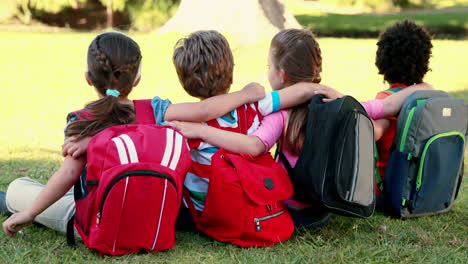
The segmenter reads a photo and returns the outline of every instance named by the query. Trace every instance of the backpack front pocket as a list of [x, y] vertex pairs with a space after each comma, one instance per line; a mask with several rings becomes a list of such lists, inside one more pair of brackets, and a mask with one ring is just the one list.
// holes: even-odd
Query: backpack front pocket
[[217, 240], [232, 243], [242, 247], [250, 247], [255, 246], [259, 247], [270, 246], [289, 239], [294, 230], [294, 225], [283, 201], [293, 195], [293, 188], [286, 171], [274, 161], [270, 154], [265, 154], [254, 158], [248, 155], [229, 153], [221, 149], [213, 156], [212, 161], [210, 182], [203, 212], [199, 218], [196, 214], [194, 218], [198, 228], [207, 235]]
[[420, 214], [440, 212], [450, 208], [459, 175], [460, 165], [463, 157], [464, 141], [464, 134], [457, 132], [449, 132], [436, 135], [430, 138], [425, 145], [421, 156], [420, 163], [414, 187], [413, 203], [410, 209], [413, 214]]
[[365, 207], [371, 205], [374, 201], [374, 174], [373, 129], [371, 121], [364, 115], [356, 110], [348, 114], [344, 125], [339, 136], [340, 141], [337, 148], [338, 168], [336, 168], [336, 185], [339, 196], [345, 201]]
[[173, 225], [168, 223], [174, 223], [177, 215], [177, 211], [170, 208], [177, 208], [178, 204], [178, 193], [176, 185], [173, 178], [157, 171], [147, 170], [134, 170], [127, 171], [115, 177], [106, 187], [99, 203], [99, 210], [96, 217], [95, 232], [100, 232], [102, 240], [100, 243], [106, 244], [112, 251], [118, 253], [121, 249], [129, 248], [133, 245], [138, 245], [137, 248], [146, 249], [153, 252], [156, 249], [161, 250], [169, 248], [166, 243], [174, 240]]

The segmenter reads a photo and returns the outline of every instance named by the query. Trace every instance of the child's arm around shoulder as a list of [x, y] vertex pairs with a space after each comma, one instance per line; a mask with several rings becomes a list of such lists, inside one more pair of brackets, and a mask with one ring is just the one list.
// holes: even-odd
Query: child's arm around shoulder
[[251, 154], [253, 156], [257, 156], [265, 152], [265, 146], [259, 138], [254, 136], [250, 136], [239, 133], [232, 132], [197, 123], [177, 121], [167, 122], [166, 123], [176, 128], [188, 139], [200, 139], [214, 146], [234, 152]]
[[412, 85], [393, 94], [389, 96], [382, 100], [382, 101], [384, 105], [384, 115], [385, 117], [396, 116], [399, 112], [406, 98], [407, 97], [414, 92], [420, 90], [433, 90], [433, 86], [427, 83], [420, 83], [418, 84]]
[[282, 89], [278, 91], [280, 99], [280, 108], [283, 109], [289, 108], [306, 102], [308, 101], [315, 95], [320, 91], [324, 93], [331, 91], [336, 91], [329, 87], [321, 84], [316, 83], [300, 82]]
[[250, 83], [244, 87], [241, 91], [211, 97], [195, 103], [189, 103], [171, 104], [167, 109], [164, 116], [164, 120], [171, 121], [176, 120], [196, 122], [201, 122], [208, 121], [223, 115], [236, 108], [244, 104], [255, 102], [261, 99], [265, 96], [264, 87], [257, 83]]
[[74, 159], [72, 156], [67, 156], [58, 171], [53, 174], [44, 188], [39, 194], [28, 209], [19, 213], [14, 214], [3, 223], [3, 229], [6, 234], [11, 237], [21, 229], [34, 221], [34, 218], [62, 197], [74, 184], [78, 179], [81, 174], [85, 164], [85, 158]]
[[206, 142], [217, 147], [223, 148], [233, 152], [246, 153], [255, 156], [259, 156], [269, 150], [279, 139], [282, 134], [286, 117], [286, 114], [283, 110], [266, 116], [257, 130], [252, 133], [252, 135], [247, 135], [223, 130], [197, 123], [183, 122], [174, 121], [168, 123], [176, 128], [186, 137], [192, 139], [201, 139]]

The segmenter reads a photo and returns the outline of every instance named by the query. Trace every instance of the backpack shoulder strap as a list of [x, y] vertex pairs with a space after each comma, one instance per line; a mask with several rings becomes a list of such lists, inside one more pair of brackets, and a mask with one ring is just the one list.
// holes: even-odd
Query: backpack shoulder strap
[[67, 223], [66, 232], [67, 244], [72, 247], [75, 247], [76, 245], [76, 241], [74, 235], [74, 221], [75, 215], [73, 215], [69, 221]]
[[239, 130], [239, 132], [243, 134], [247, 135], [248, 130], [247, 123], [247, 115], [245, 107], [245, 105], [241, 106], [236, 109], [238, 116], [237, 115]]
[[391, 94], [393, 94], [403, 89], [402, 87], [393, 87], [395, 88], [391, 88], [384, 91], [387, 92]]
[[283, 163], [289, 175], [292, 175], [293, 169], [291, 165], [284, 154], [280, 149], [278, 152], [279, 158]]
[[155, 120], [152, 106], [151, 105], [151, 99], [147, 99], [143, 100], [133, 100], [136, 119], [137, 124], [155, 124]]
[[383, 184], [384, 184], [382, 177], [381, 177], [379, 168], [377, 166], [377, 162], [379, 161], [380, 157], [378, 151], [377, 145], [374, 141], [374, 172], [376, 179], [377, 186], [382, 194], [383, 192], [383, 188], [384, 188]]
[[403, 84], [396, 83], [394, 84], [388, 89], [384, 91], [387, 92], [391, 94], [393, 94], [407, 87], [407, 86]]
[[68, 114], [67, 120], [71, 118], [72, 115], [76, 116], [79, 120], [88, 120], [93, 118], [93, 115], [88, 112], [84, 109], [80, 109], [82, 110], [75, 111]]

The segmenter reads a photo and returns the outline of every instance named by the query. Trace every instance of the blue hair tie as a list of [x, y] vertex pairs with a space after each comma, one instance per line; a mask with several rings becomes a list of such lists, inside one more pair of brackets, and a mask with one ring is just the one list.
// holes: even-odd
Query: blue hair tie
[[107, 89], [106, 91], [106, 95], [115, 97], [119, 97], [120, 93], [118, 90], [112, 89]]

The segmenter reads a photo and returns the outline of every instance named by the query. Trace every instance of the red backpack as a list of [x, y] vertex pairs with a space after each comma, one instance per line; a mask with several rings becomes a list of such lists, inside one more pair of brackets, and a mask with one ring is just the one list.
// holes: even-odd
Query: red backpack
[[[154, 119], [149, 100], [135, 101], [135, 107], [137, 122], [141, 125], [124, 125], [107, 128], [93, 137], [89, 144], [87, 152], [87, 168], [76, 185], [74, 190], [76, 209], [74, 220], [74, 225], [86, 246], [103, 254], [119, 255], [136, 252], [142, 250], [151, 252], [169, 249], [175, 246], [175, 224], [181, 202], [183, 181], [190, 165], [191, 159], [187, 143], [180, 133], [168, 126], [146, 125], [141, 124], [154, 124]], [[73, 224], [69, 222], [67, 234], [70, 243], [74, 240], [73, 233]]]
[[[184, 196], [197, 228], [210, 237], [220, 241], [227, 242], [243, 247], [266, 247], [289, 239], [294, 231], [294, 225], [290, 215], [283, 201], [293, 195], [293, 188], [286, 170], [280, 165], [276, 163], [269, 153], [256, 157], [246, 154], [232, 153], [220, 148], [212, 157], [209, 184], [203, 212], [196, 211], [187, 189], [184, 188]], [[247, 129], [245, 124], [240, 124], [240, 131], [245, 133]]]

